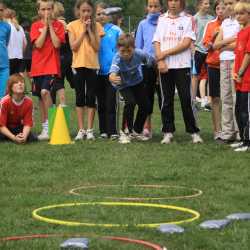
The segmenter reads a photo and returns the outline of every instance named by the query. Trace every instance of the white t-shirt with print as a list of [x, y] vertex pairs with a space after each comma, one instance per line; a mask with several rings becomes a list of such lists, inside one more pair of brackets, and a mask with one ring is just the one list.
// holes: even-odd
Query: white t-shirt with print
[[[183, 41], [184, 38], [190, 38], [194, 41], [196, 40], [195, 33], [193, 29], [192, 16], [188, 16], [185, 12], [181, 12], [178, 17], [174, 18], [170, 18], [168, 12], [159, 17], [158, 24], [154, 35], [153, 42], [159, 42], [161, 51], [164, 51], [176, 47], [179, 43]], [[186, 49], [186, 50], [174, 55], [168, 56], [165, 59], [166, 65], [167, 63], [169, 69], [190, 68], [191, 66], [191, 48]]]
[[[226, 18], [222, 23], [221, 27], [223, 34], [223, 39], [229, 38], [234, 36], [236, 37], [238, 32], [240, 31], [240, 26], [237, 20], [232, 18]], [[224, 51], [220, 53], [220, 60], [233, 60], [235, 59], [235, 55], [233, 50], [231, 51], [227, 50], [229, 51]]]

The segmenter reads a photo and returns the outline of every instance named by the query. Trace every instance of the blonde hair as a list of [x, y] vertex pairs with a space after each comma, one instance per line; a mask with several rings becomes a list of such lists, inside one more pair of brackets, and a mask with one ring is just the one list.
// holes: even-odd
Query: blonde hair
[[40, 8], [40, 6], [42, 2], [47, 3], [51, 3], [53, 9], [54, 5], [54, 1], [52, 0], [37, 0], [36, 6], [37, 4], [37, 10], [41, 9]]
[[249, 2], [241, 1], [237, 3], [236, 4], [234, 8], [234, 12], [237, 13], [242, 12], [246, 12], [250, 14], [250, 4]]
[[54, 4], [53, 12], [54, 16], [55, 19], [62, 18], [64, 15], [65, 11], [64, 7], [62, 3], [58, 1], [55, 1]]

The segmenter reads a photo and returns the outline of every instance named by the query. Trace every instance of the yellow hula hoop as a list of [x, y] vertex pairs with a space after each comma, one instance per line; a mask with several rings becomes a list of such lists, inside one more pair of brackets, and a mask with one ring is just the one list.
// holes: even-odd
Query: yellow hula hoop
[[146, 207], [166, 209], [169, 209], [191, 214], [194, 216], [185, 220], [166, 222], [146, 224], [139, 224], [131, 225], [140, 228], [156, 228], [162, 224], [181, 224], [191, 222], [198, 219], [200, 216], [199, 212], [188, 208], [174, 206], [172, 205], [157, 204], [126, 202], [86, 202], [84, 203], [69, 203], [52, 205], [43, 207], [36, 209], [32, 212], [32, 217], [37, 220], [49, 223], [62, 225], [69, 226], [78, 226], [99, 227], [103, 227], [107, 228], [116, 227], [126, 227], [131, 226], [127, 224], [115, 224], [89, 223], [74, 221], [70, 221], [54, 219], [39, 215], [39, 212], [56, 208], [68, 207], [81, 206], [93, 205], [114, 206], [127, 206]]
[[[196, 188], [192, 188], [181, 186], [161, 185], [150, 185], [139, 184], [135, 185], [128, 185], [128, 187], [134, 187], [151, 188], [158, 189], [163, 188], [167, 188], [186, 189], [196, 192], [193, 194], [182, 196], [178, 196], [158, 197], [119, 197], [111, 196], [101, 197], [104, 198], [116, 200], [138, 201], [145, 201], [156, 200], [179, 199], [183, 199], [194, 198], [199, 196], [203, 194], [202, 190], [200, 190]], [[102, 185], [87, 185], [78, 187], [70, 190], [69, 193], [78, 196], [84, 196], [84, 193], [83, 195], [78, 192], [78, 190], [87, 189], [93, 189], [101, 187], [105, 188], [106, 187], [120, 187], [123, 185], [112, 185], [104, 184]]]

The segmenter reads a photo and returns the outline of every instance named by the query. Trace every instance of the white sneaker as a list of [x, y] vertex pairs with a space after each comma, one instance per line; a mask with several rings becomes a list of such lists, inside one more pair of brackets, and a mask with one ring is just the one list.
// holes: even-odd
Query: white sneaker
[[88, 129], [86, 132], [86, 139], [89, 140], [95, 140], [94, 132], [93, 129]]
[[173, 134], [171, 133], [165, 133], [163, 139], [162, 138], [161, 144], [170, 144], [171, 143], [173, 138]]
[[131, 140], [129, 136], [122, 132], [121, 132], [118, 142], [122, 144], [127, 144], [131, 142]]
[[99, 138], [103, 139], [107, 139], [108, 138], [108, 134], [106, 133], [101, 133]]
[[203, 141], [199, 134], [198, 133], [194, 133], [192, 134], [191, 135], [192, 139], [192, 143], [194, 144], [203, 143]]
[[230, 143], [230, 147], [234, 149], [241, 147], [243, 144], [243, 142], [236, 142], [231, 144]]
[[145, 134], [141, 134], [134, 132], [130, 135], [132, 139], [133, 138], [134, 138], [140, 141], [147, 141], [151, 138], [144, 135]]
[[152, 133], [149, 129], [145, 128], [143, 131], [143, 134], [144, 136], [149, 138], [150, 140], [152, 137]]
[[76, 135], [75, 140], [83, 140], [86, 134], [86, 131], [84, 129], [80, 129], [78, 132], [77, 137]]
[[236, 152], [246, 152], [250, 150], [250, 147], [249, 146], [245, 146], [243, 143], [243, 145], [233, 150]]
[[41, 133], [42, 134], [40, 134], [37, 136], [38, 140], [42, 141], [43, 140], [49, 140], [49, 136], [48, 131], [47, 129], [43, 129]]
[[111, 135], [110, 136], [110, 140], [115, 140], [119, 138], [119, 135], [117, 134], [113, 134]]

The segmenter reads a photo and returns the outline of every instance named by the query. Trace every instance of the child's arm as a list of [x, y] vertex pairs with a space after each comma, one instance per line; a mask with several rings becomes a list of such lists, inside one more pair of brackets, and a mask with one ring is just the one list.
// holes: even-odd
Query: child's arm
[[11, 132], [6, 126], [2, 126], [1, 125], [0, 130], [1, 133], [12, 141], [18, 143], [22, 143], [22, 140], [16, 136], [12, 133]]
[[168, 56], [169, 56], [173, 55], [178, 54], [187, 49], [190, 48], [192, 41], [192, 40], [193, 39], [185, 37], [187, 38], [182, 39], [184, 40], [176, 46], [170, 49], [163, 51], [162, 51], [160, 55], [159, 54], [157, 58], [158, 60], [162, 60], [164, 59]]
[[243, 77], [246, 70], [249, 67], [250, 63], [250, 53], [246, 53], [244, 56], [242, 63], [238, 72], [235, 72], [235, 76], [234, 76], [236, 81], [239, 82], [241, 82], [242, 77]]
[[46, 24], [42, 29], [42, 30], [38, 38], [35, 40], [34, 45], [35, 47], [39, 49], [43, 47], [46, 37], [48, 29], [48, 27]]
[[18, 143], [25, 143], [27, 140], [29, 133], [30, 135], [31, 127], [29, 126], [24, 126], [23, 129], [22, 133], [18, 133], [20, 134], [16, 135], [16, 137], [20, 142]]
[[58, 49], [59, 47], [60, 49], [61, 43], [61, 42], [57, 35], [56, 34], [52, 24], [52, 20], [50, 18], [48, 21], [48, 25], [50, 34], [51, 40], [53, 44], [54, 48]]
[[90, 29], [87, 29], [87, 32], [89, 36], [90, 42], [90, 44], [95, 51], [98, 52], [100, 44], [100, 36], [99, 38], [98, 34], [92, 33], [94, 32]]
[[115, 73], [110, 73], [109, 78], [109, 80], [112, 84], [117, 85], [121, 84], [121, 77]]
[[230, 44], [235, 42], [236, 38], [236, 36], [228, 37], [230, 38], [223, 39], [223, 31], [221, 28], [216, 38], [214, 43], [213, 44], [213, 49], [215, 50], [223, 48], [226, 46], [230, 45]]
[[120, 70], [119, 63], [119, 56], [120, 55], [116, 54], [113, 59], [109, 74], [109, 81], [114, 85], [120, 85], [121, 83], [121, 78], [119, 74]]
[[79, 48], [83, 40], [86, 35], [86, 29], [84, 29], [84, 30], [79, 37], [75, 37], [73, 33], [72, 33], [70, 29], [69, 28], [68, 33], [70, 46], [73, 52], [74, 50], [74, 52], [78, 51]]
[[[167, 73], [168, 69], [168, 67], [164, 60], [162, 58], [161, 60], [157, 60], [157, 66], [160, 73]], [[161, 53], [160, 44], [159, 42], [154, 42], [154, 43], [156, 58], [159, 58], [160, 57], [162, 52]]]

